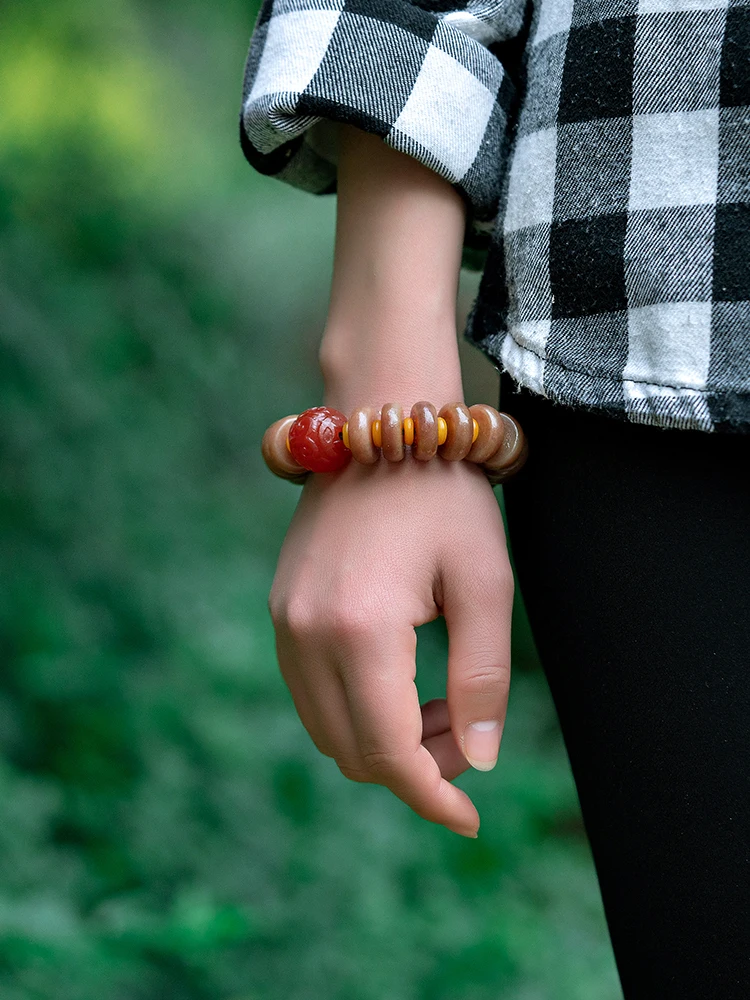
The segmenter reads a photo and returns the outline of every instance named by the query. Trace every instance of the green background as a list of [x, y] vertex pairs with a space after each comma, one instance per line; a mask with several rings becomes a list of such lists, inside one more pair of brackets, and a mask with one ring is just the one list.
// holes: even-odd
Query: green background
[[[278, 671], [266, 601], [278, 550], [299, 493], [263, 468], [257, 444], [268, 421], [317, 403], [321, 389], [316, 357], [330, 282], [335, 201], [306, 194], [255, 173], [241, 157], [237, 136], [242, 69], [257, 6], [236, 0], [5, 1], [0, 71], [0, 995], [3, 1000], [519, 1000], [615, 1000], [620, 994], [591, 859], [554, 711], [521, 614], [517, 618], [510, 712], [497, 769], [459, 777], [483, 817], [479, 840], [467, 840], [420, 819], [383, 787], [351, 783], [311, 744]], [[445, 693], [445, 636], [442, 620], [419, 631], [418, 683], [422, 700]], [[496, 373], [475, 349], [463, 344], [468, 400], [496, 402]], [[459, 323], [476, 288], [476, 275], [463, 274]]]

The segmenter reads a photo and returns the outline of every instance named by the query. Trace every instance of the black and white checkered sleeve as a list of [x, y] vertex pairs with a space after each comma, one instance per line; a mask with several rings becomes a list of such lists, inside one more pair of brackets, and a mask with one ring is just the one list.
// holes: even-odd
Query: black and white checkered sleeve
[[319, 195], [336, 191], [336, 159], [332, 122], [344, 122], [381, 136], [388, 145], [414, 157], [454, 185], [468, 205], [466, 246], [483, 249], [492, 231], [507, 154], [508, 112], [514, 97], [514, 86], [497, 53], [498, 47], [520, 31], [523, 5], [516, 0], [421, 0], [264, 0], [252, 35], [245, 73], [240, 133], [243, 151], [253, 168]]

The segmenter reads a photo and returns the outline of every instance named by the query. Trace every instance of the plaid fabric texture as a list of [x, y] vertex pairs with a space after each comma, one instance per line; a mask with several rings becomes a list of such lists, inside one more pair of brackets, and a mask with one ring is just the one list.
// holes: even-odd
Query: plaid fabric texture
[[482, 281], [464, 335], [520, 383], [561, 403], [597, 409], [636, 422], [679, 428], [750, 431], [750, 0], [517, 0], [459, 3], [350, 0], [266, 1], [256, 26], [247, 63], [241, 132], [245, 152], [254, 167], [314, 192], [335, 190], [335, 156], [326, 145], [326, 120], [348, 121], [417, 158], [456, 186], [468, 203], [467, 246], [485, 246]]
[[504, 2], [477, 3], [472, 11], [455, 11], [437, 3], [418, 4], [394, 0], [264, 0], [253, 35], [245, 71], [241, 139], [246, 157], [255, 168], [317, 194], [335, 191], [336, 175], [335, 153], [326, 124], [332, 121], [346, 122], [381, 136], [388, 145], [416, 158], [457, 187], [468, 204], [466, 245], [485, 247], [497, 213], [501, 165], [507, 161], [508, 111], [516, 92], [501, 62], [487, 47], [516, 25], [512, 18], [507, 26], [492, 15]]

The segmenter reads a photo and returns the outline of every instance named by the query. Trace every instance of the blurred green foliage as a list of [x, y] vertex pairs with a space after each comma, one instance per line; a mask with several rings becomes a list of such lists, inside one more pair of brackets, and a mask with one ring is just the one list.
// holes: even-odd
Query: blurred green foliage
[[[461, 777], [483, 816], [480, 838], [469, 842], [420, 819], [383, 788], [348, 783], [307, 737], [278, 672], [266, 602], [276, 555], [298, 493], [264, 472], [256, 445], [270, 416], [311, 406], [320, 393], [315, 353], [327, 302], [335, 205], [256, 175], [241, 159], [236, 132], [242, 68], [257, 5], [238, 1], [5, 1], [0, 86], [0, 991], [1, 1000], [420, 1000], [609, 1000], [620, 995], [578, 804], [550, 700], [519, 615], [509, 720], [497, 771]], [[418, 679], [422, 700], [444, 693], [445, 635], [441, 620], [420, 630]]]

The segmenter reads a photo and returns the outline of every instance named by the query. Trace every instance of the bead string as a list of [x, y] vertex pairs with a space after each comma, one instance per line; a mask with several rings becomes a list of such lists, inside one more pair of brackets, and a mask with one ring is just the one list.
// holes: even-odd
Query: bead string
[[468, 407], [463, 403], [445, 404], [438, 413], [431, 403], [421, 401], [413, 405], [410, 416], [403, 417], [401, 405], [386, 403], [380, 411], [372, 407], [357, 407], [348, 418], [338, 410], [321, 406], [277, 420], [266, 429], [261, 446], [264, 460], [274, 474], [300, 484], [304, 482], [310, 472], [332, 472], [343, 468], [353, 458], [363, 464], [373, 464], [382, 456], [390, 463], [402, 461], [407, 446], [416, 460], [424, 462], [438, 455], [449, 462], [464, 459], [480, 465], [493, 484], [505, 481], [523, 465], [527, 451], [525, 435], [515, 419], [483, 403]]
[[[412, 446], [414, 442], [414, 419], [406, 416], [403, 420], [403, 437], [405, 445]], [[437, 420], [438, 432], [438, 446], [442, 445], [447, 441], [448, 427], [445, 418], [439, 416]], [[372, 422], [371, 433], [372, 442], [376, 448], [380, 448], [382, 444], [381, 437], [381, 421], [377, 419]], [[339, 433], [339, 437], [346, 448], [350, 449], [349, 435], [348, 428], [350, 422], [346, 421]], [[472, 418], [473, 429], [472, 444], [477, 439], [480, 429], [477, 420]], [[287, 451], [292, 454], [288, 435], [286, 441]]]

